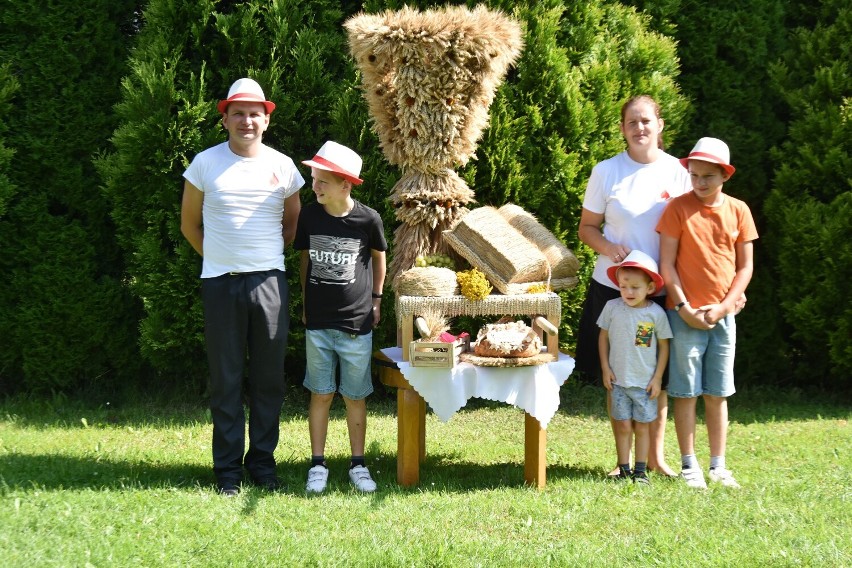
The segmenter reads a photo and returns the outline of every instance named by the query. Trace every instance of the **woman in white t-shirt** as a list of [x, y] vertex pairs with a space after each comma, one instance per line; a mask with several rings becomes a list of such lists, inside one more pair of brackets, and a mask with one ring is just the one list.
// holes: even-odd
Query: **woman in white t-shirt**
[[[619, 291], [607, 276], [608, 268], [623, 261], [632, 250], [641, 250], [659, 263], [659, 234], [654, 230], [668, 200], [691, 190], [689, 175], [677, 159], [663, 151], [662, 132], [664, 125], [659, 106], [649, 95], [630, 98], [622, 107], [620, 129], [628, 145], [627, 150], [596, 165], [593, 169], [587, 186], [578, 233], [579, 238], [598, 254], [583, 310], [577, 344], [576, 369], [582, 379], [600, 385], [601, 365], [598, 349], [599, 330], [596, 323], [606, 301], [619, 297]], [[667, 374], [658, 401], [658, 417], [651, 425], [651, 442], [648, 461], [648, 469], [667, 476], [677, 475], [666, 463], [663, 455], [665, 428], [668, 409], [666, 392]], [[659, 295], [654, 300], [662, 304]]]

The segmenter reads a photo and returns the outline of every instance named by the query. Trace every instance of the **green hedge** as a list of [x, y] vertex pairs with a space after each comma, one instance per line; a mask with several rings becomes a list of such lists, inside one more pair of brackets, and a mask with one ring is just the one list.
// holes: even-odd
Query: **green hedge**
[[852, 148], [852, 71], [849, 64], [852, 51], [852, 6], [844, 0], [827, 0], [807, 15], [809, 26], [796, 29], [782, 59], [772, 66], [771, 74], [778, 92], [783, 93], [789, 118], [785, 140], [774, 149], [775, 177], [766, 208], [771, 234], [774, 238], [770, 245], [775, 261], [777, 296], [782, 310], [797, 382], [804, 384], [818, 383], [849, 388], [852, 381], [852, 304], [849, 300], [849, 283], [852, 279], [852, 158], [849, 153]]
[[[0, 391], [25, 391], [69, 390], [89, 385], [104, 390], [129, 380], [139, 381], [142, 368], [135, 344], [139, 312], [125, 285], [123, 268], [106, 202], [98, 194], [99, 179], [91, 161], [105, 147], [117, 121], [112, 107], [119, 98], [118, 83], [127, 70], [125, 64], [134, 3], [122, 0], [83, 0], [72, 2], [6, 2], [0, 12], [0, 89], [4, 132], [0, 163], [0, 271]], [[9, 93], [16, 82], [20, 87]]]
[[[7, 5], [0, 13], [0, 220], [0, 392], [93, 389], [107, 391], [120, 385], [174, 384], [203, 389], [206, 375], [198, 276], [201, 261], [178, 231], [183, 169], [197, 152], [225, 139], [214, 105], [237, 76], [255, 76], [278, 105], [265, 141], [298, 160], [308, 157], [328, 138], [344, 142], [363, 154], [365, 180], [355, 196], [382, 213], [390, 243], [397, 223], [387, 196], [401, 173], [386, 163], [372, 130], [342, 27], [343, 21], [360, 9], [373, 12], [409, 5], [423, 9], [444, 3], [369, 0], [365, 2], [274, 0], [151, 0], [141, 13], [134, 2], [95, 0], [40, 1]], [[649, 93], [661, 100], [666, 120], [666, 140], [673, 154], [686, 152], [700, 135], [716, 135], [729, 142], [738, 172], [727, 189], [750, 204], [761, 230], [748, 306], [741, 318], [737, 374], [745, 382], [848, 382], [850, 313], [842, 291], [848, 279], [849, 101], [850, 6], [843, 1], [783, 3], [778, 0], [746, 0], [720, 5], [688, 0], [566, 2], [494, 0], [487, 4], [516, 16], [524, 25], [526, 48], [492, 103], [490, 126], [484, 133], [475, 159], [460, 171], [481, 204], [516, 203], [533, 212], [583, 260], [582, 285], [563, 295], [562, 345], [570, 349], [594, 255], [575, 237], [583, 194], [591, 166], [625, 148], [617, 127], [619, 106], [630, 94]], [[293, 294], [288, 373], [299, 376], [304, 364], [296, 256], [287, 257]], [[390, 298], [376, 343], [394, 344], [396, 333]], [[302, 201], [313, 199], [307, 187]]]

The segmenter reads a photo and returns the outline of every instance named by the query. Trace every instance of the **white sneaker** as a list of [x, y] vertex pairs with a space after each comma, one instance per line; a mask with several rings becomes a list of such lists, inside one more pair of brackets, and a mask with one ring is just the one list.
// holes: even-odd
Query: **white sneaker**
[[321, 493], [326, 489], [329, 473], [328, 469], [320, 464], [309, 469], [306, 487], [306, 491], [310, 493]]
[[368, 468], [364, 466], [356, 466], [349, 469], [349, 476], [356, 489], [362, 492], [373, 492], [376, 490], [377, 486], [371, 477]]
[[709, 478], [711, 482], [720, 483], [723, 487], [737, 488], [741, 487], [735, 479], [731, 471], [724, 468], [718, 467], [709, 469]]
[[686, 482], [688, 487], [699, 489], [706, 489], [707, 487], [703, 472], [698, 466], [694, 468], [682, 469], [681, 476]]

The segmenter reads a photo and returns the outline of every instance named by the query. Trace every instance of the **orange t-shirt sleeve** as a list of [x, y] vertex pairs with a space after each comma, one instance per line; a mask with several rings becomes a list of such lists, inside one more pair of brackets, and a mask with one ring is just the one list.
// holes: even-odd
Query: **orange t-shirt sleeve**
[[656, 227], [656, 231], [660, 234], [679, 239], [682, 231], [682, 224], [678, 214], [678, 208], [672, 206], [674, 200], [671, 200], [661, 216]]

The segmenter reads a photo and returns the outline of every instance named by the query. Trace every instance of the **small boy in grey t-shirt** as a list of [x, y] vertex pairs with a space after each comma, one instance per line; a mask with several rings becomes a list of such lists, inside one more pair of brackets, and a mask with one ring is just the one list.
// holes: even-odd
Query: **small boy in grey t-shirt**
[[[650, 442], [649, 425], [657, 416], [657, 401], [669, 352], [669, 340], [673, 336], [665, 311], [648, 297], [663, 289], [663, 282], [654, 260], [641, 251], [633, 250], [623, 262], [608, 269], [608, 277], [619, 286], [621, 297], [610, 301], [606, 304], [597, 322], [600, 329], [599, 346], [603, 384], [611, 393], [611, 415], [615, 423], [614, 433], [621, 479], [633, 478], [634, 482], [648, 483], [646, 469]], [[629, 463], [630, 447], [635, 437], [635, 463], [632, 472]]]

